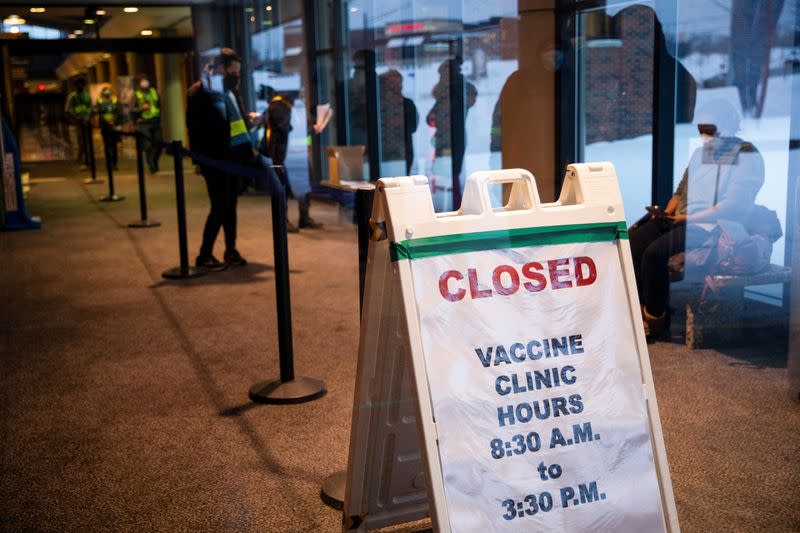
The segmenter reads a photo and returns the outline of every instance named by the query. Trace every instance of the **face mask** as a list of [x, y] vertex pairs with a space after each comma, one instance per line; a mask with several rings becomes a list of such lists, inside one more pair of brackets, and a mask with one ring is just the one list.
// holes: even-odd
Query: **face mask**
[[234, 90], [238, 88], [240, 79], [240, 75], [229, 74], [224, 75], [224, 86], [226, 90]]

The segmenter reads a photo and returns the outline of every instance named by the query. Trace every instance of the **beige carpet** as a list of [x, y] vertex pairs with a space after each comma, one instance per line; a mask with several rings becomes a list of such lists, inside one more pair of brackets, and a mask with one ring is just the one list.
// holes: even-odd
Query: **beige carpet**
[[[136, 184], [127, 161], [116, 187], [128, 199], [111, 205], [94, 201], [106, 193], [104, 186], [83, 186], [76, 170], [51, 164], [31, 168], [33, 178], [64, 176], [67, 180], [35, 184], [28, 204], [44, 220], [42, 231], [0, 234], [0, 421], [0, 529], [10, 531], [339, 531], [340, 515], [320, 502], [321, 480], [346, 465], [358, 335], [358, 305], [356, 231], [333, 205], [315, 204], [312, 213], [326, 228], [289, 236], [297, 374], [325, 379], [330, 392], [319, 401], [293, 406], [253, 405], [246, 395], [251, 384], [278, 375], [272, 247], [268, 199], [253, 195], [239, 199], [239, 250], [251, 262], [247, 267], [186, 282], [163, 282], [159, 273], [178, 263], [172, 175], [166, 171], [148, 180], [152, 218], [163, 222], [160, 228], [129, 230], [125, 224], [138, 218]], [[682, 531], [800, 531], [800, 405], [788, 399], [785, 354], [755, 349], [734, 354], [706, 351], [687, 352], [680, 344], [656, 344], [650, 349]], [[208, 204], [202, 180], [189, 172], [187, 182], [190, 258], [195, 257]]]

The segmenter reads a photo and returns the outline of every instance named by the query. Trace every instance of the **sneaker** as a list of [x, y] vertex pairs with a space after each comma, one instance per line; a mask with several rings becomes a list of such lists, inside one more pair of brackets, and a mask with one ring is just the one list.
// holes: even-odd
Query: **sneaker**
[[201, 268], [211, 272], [214, 272], [223, 270], [226, 268], [226, 264], [221, 262], [217, 259], [211, 255], [207, 256], [198, 256], [196, 259], [195, 264], [197, 268]]
[[321, 229], [323, 226], [323, 224], [317, 222], [313, 219], [309, 217], [305, 218], [306, 219], [301, 219], [298, 225], [300, 229]]
[[247, 262], [236, 249], [231, 251], [226, 251], [224, 255], [224, 264], [227, 266], [243, 266], [247, 264]]
[[287, 229], [287, 233], [297, 233], [299, 232], [299, 228], [295, 225], [288, 221], [286, 225]]

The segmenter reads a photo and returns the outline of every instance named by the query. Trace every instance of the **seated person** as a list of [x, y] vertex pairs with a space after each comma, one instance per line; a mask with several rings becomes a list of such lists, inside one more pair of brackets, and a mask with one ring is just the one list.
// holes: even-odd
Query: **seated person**
[[703, 144], [692, 155], [678, 188], [661, 215], [654, 216], [630, 230], [630, 243], [646, 334], [652, 339], [663, 333], [668, 325], [669, 274], [668, 261], [671, 256], [687, 250], [687, 224], [698, 225], [715, 222], [722, 219], [744, 222], [754, 205], [755, 198], [764, 181], [764, 162], [758, 151], [752, 144], [734, 136], [739, 129], [739, 116], [733, 106], [722, 100], [713, 100], [701, 109], [696, 116], [697, 125]]

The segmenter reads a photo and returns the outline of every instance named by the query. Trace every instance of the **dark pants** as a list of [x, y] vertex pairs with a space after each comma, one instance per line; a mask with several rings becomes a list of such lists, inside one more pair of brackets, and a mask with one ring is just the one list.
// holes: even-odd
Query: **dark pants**
[[686, 224], [675, 225], [663, 219], [650, 219], [629, 232], [630, 244], [640, 301], [651, 315], [659, 316], [667, 309], [669, 298], [669, 276], [668, 261], [671, 256], [684, 251], [686, 243]]
[[80, 120], [75, 122], [77, 130], [78, 150], [77, 161], [88, 166], [90, 162], [87, 144], [87, 139], [90, 139], [89, 134], [90, 136], [88, 123]]
[[118, 163], [118, 133], [112, 128], [114, 127], [101, 122], [101, 134], [103, 139], [106, 157], [110, 157], [113, 168], [116, 168]]
[[158, 164], [162, 150], [161, 144], [162, 140], [162, 131], [160, 118], [140, 122], [138, 125], [138, 131], [144, 135], [142, 139], [142, 149], [145, 154], [148, 165], [151, 172], [157, 172], [159, 168]]
[[214, 243], [221, 227], [224, 231], [226, 252], [236, 250], [236, 236], [237, 216], [236, 211], [240, 178], [204, 167], [200, 170], [206, 182], [211, 208], [204, 228], [203, 239], [199, 255], [203, 257], [207, 257], [212, 255]]
[[281, 168], [277, 173], [279, 179], [285, 188], [287, 197], [293, 197], [298, 201], [299, 217], [299, 223], [303, 224], [309, 221], [310, 194], [295, 195], [292, 189], [288, 174], [288, 170], [285, 164], [285, 160], [287, 152], [287, 145], [282, 145], [281, 147], [273, 151], [274, 158], [272, 157], [273, 164], [281, 166]]

